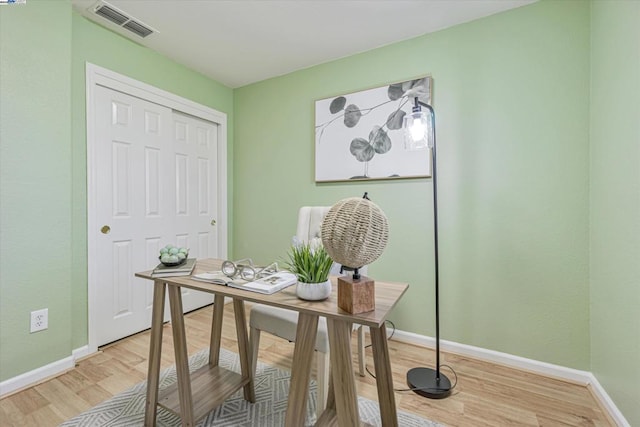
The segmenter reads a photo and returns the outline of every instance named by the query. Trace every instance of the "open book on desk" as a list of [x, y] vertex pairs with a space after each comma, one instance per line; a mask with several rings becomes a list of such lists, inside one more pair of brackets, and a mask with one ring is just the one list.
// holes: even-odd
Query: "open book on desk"
[[219, 271], [206, 272], [193, 275], [191, 279], [216, 284], [266, 294], [272, 294], [296, 283], [298, 278], [294, 274], [287, 271], [280, 271], [250, 282], [240, 279], [232, 279], [225, 275]]

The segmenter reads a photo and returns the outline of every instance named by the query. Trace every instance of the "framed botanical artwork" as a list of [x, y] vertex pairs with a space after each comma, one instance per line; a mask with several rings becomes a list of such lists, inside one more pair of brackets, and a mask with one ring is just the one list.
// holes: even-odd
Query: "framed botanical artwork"
[[428, 177], [431, 175], [428, 153], [404, 150], [402, 123], [404, 116], [412, 111], [415, 96], [421, 101], [431, 105], [432, 80], [429, 76], [319, 100], [315, 102], [315, 182]]

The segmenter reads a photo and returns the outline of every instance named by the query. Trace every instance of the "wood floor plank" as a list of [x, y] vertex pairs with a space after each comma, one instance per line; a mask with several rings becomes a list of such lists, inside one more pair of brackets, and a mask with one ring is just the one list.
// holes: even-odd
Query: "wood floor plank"
[[15, 403], [15, 397], [19, 395], [13, 395], [0, 400], [0, 419], [1, 425], [9, 427], [19, 426], [26, 425], [25, 420], [25, 414], [19, 409]]
[[48, 405], [49, 401], [33, 388], [30, 388], [19, 394], [15, 395], [11, 397], [12, 401], [15, 406], [16, 410], [24, 414], [28, 414], [44, 407]]
[[51, 423], [59, 424], [65, 421], [65, 417], [51, 405], [48, 405], [33, 412], [26, 416], [24, 420], [25, 425], [48, 425]]
[[[66, 388], [62, 382], [57, 378], [38, 385], [35, 387], [37, 391], [57, 408], [64, 417], [72, 417], [76, 414], [85, 411], [93, 406], [93, 405], [86, 401], [79, 395]], [[29, 414], [24, 414], [28, 416]]]
[[128, 372], [119, 373], [100, 381], [98, 384], [105, 390], [114, 395], [121, 391], [132, 387], [138, 383], [146, 380], [147, 367], [146, 365], [138, 369], [132, 369]]
[[[587, 387], [456, 354], [442, 352], [441, 363], [453, 366], [458, 376], [458, 384], [449, 398], [440, 400], [429, 400], [409, 391], [395, 391], [395, 399], [398, 410], [412, 413], [453, 427], [540, 426], [583, 426], [610, 427], [614, 425]], [[4, 427], [53, 427], [104, 400], [129, 388], [146, 379], [150, 334], [146, 331], [105, 346], [95, 355], [79, 361], [77, 367], [53, 379], [0, 400], [0, 425]], [[392, 340], [388, 342], [393, 383], [396, 390], [406, 389], [406, 370], [420, 366], [433, 367], [435, 356], [432, 350]], [[188, 353], [192, 354], [209, 346], [213, 310], [210, 306], [185, 315]], [[286, 370], [290, 370], [293, 358], [293, 344], [263, 332], [258, 357], [259, 361]], [[234, 352], [238, 352], [233, 305], [225, 305], [221, 347]], [[165, 323], [163, 327], [161, 370], [170, 367], [175, 361], [171, 323]], [[357, 394], [377, 402], [376, 380], [368, 374], [364, 377], [355, 375]], [[375, 373], [371, 347], [366, 349], [365, 360], [369, 371]], [[357, 366], [357, 338], [352, 336], [353, 366]], [[453, 375], [443, 367], [443, 371], [453, 382]], [[367, 333], [365, 341], [369, 345], [371, 341]], [[252, 305], [246, 304], [246, 312], [250, 311]]]
[[85, 401], [89, 403], [94, 406], [110, 398], [113, 395], [108, 390], [104, 389], [100, 384], [94, 384], [90, 386], [83, 389], [76, 393], [79, 396]]

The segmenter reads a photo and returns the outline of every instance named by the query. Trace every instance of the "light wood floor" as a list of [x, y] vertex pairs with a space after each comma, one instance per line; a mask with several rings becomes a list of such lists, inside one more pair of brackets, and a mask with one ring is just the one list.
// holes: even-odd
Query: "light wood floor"
[[[458, 384], [450, 397], [442, 400], [430, 400], [409, 392], [395, 392], [398, 409], [451, 426], [614, 426], [586, 387], [453, 354], [442, 353], [441, 363], [451, 365], [457, 372]], [[148, 331], [124, 339], [102, 348], [99, 353], [78, 362], [75, 368], [64, 374], [0, 400], [0, 426], [54, 426], [127, 389], [146, 378], [149, 339]], [[405, 389], [405, 371], [416, 366], [434, 366], [434, 353], [430, 350], [390, 340], [389, 349], [396, 389]], [[187, 340], [190, 354], [208, 346], [212, 311], [211, 305], [186, 315]], [[262, 337], [259, 352], [259, 361], [289, 370], [294, 345], [265, 333]], [[226, 304], [222, 346], [237, 353], [235, 327], [232, 304]], [[162, 360], [162, 369], [174, 364], [171, 324], [165, 324]], [[359, 395], [377, 401], [375, 380], [369, 376], [364, 378], [356, 376]], [[367, 366], [373, 371], [372, 351], [367, 348]]]

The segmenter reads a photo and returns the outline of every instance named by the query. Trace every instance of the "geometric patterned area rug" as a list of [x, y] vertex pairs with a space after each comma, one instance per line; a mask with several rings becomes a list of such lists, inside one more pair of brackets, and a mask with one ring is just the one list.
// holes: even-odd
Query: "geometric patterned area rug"
[[[284, 425], [284, 421], [289, 385], [290, 373], [259, 362], [257, 367], [255, 383], [256, 402], [252, 404], [244, 400], [241, 389], [201, 420], [197, 427], [222, 426], [256, 426], [275, 427]], [[143, 426], [146, 394], [146, 382], [142, 382], [128, 390], [109, 399], [89, 410], [63, 423], [59, 427], [128, 427]], [[378, 403], [359, 396], [358, 400], [360, 416], [362, 420], [375, 426], [381, 426]], [[411, 427], [435, 427], [439, 424], [408, 413], [398, 411], [399, 426]], [[164, 427], [177, 427], [181, 425], [179, 417], [158, 406], [157, 425]], [[236, 372], [240, 372], [239, 357], [234, 353], [221, 348], [220, 355], [220, 365]], [[313, 425], [316, 417], [316, 384], [313, 380], [310, 385], [310, 395], [308, 400], [306, 425]], [[189, 359], [190, 370], [194, 370], [206, 364], [208, 360], [208, 350], [202, 350]], [[160, 372], [160, 389], [167, 387], [176, 381], [175, 366]]]

